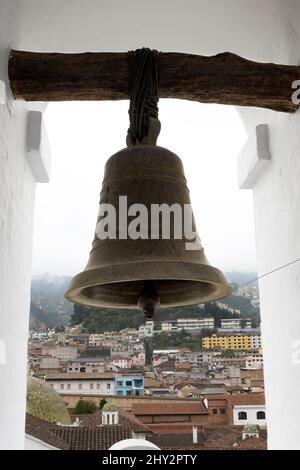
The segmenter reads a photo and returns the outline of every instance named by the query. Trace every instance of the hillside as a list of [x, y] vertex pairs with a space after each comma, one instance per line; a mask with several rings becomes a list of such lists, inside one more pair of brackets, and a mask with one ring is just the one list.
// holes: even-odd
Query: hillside
[[71, 303], [64, 299], [64, 294], [70, 282], [70, 278], [62, 276], [52, 276], [47, 273], [32, 280], [31, 287], [30, 325], [31, 329], [35, 328], [52, 327], [64, 325], [68, 325], [73, 311], [73, 306]]
[[[53, 276], [46, 274], [32, 280], [31, 293], [30, 328], [52, 327], [71, 324], [75, 324], [83, 322], [85, 327], [91, 332], [101, 332], [107, 330], [116, 330], [128, 327], [138, 328], [144, 321], [144, 317], [142, 312], [138, 310], [112, 309], [92, 309], [75, 306], [63, 298], [64, 294], [67, 289], [70, 282], [70, 277], [62, 276]], [[159, 309], [156, 313], [155, 318], [158, 324], [161, 320], [192, 317], [196, 318], [210, 315], [215, 317], [216, 325], [218, 327], [220, 318], [229, 318], [233, 315], [228, 311], [219, 309], [214, 302], [201, 307], [195, 306], [180, 308]], [[259, 322], [259, 311], [253, 307], [248, 299], [231, 295], [221, 301], [229, 307], [241, 310], [241, 315], [253, 318], [253, 322]], [[245, 273], [231, 272], [233, 273], [225, 273], [230, 281], [241, 284], [250, 279], [255, 278], [255, 273]]]

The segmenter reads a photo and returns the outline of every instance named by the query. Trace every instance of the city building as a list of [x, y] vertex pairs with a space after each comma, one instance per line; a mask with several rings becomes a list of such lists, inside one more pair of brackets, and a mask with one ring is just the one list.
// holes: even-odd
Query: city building
[[115, 392], [115, 395], [124, 396], [140, 396], [144, 395], [144, 378], [143, 374], [135, 374], [129, 375], [124, 375], [116, 374], [115, 379], [115, 384], [114, 388]]
[[132, 408], [132, 414], [149, 427], [152, 432], [158, 431], [167, 430], [171, 433], [173, 428], [178, 432], [181, 430], [191, 429], [191, 425], [201, 424], [207, 422], [208, 411], [203, 400], [188, 402], [184, 402], [177, 400], [164, 400], [163, 402], [133, 403]]
[[103, 359], [102, 358], [94, 357], [96, 358], [90, 357], [78, 357], [78, 358], [71, 360], [68, 364], [68, 372], [85, 372], [83, 373], [92, 372], [105, 372], [105, 363]]
[[161, 331], [180, 331], [184, 329], [189, 332], [196, 332], [202, 329], [214, 329], [214, 318], [210, 317], [205, 318], [191, 318], [187, 319], [183, 318], [184, 319], [170, 320], [163, 320], [161, 323]]
[[63, 361], [67, 361], [76, 358], [78, 354], [78, 350], [76, 346], [65, 346], [47, 347], [47, 344], [43, 350], [43, 355], [48, 355], [53, 357], [57, 357], [61, 360]]
[[239, 334], [219, 335], [214, 334], [211, 336], [207, 336], [202, 338], [202, 347], [205, 349], [214, 349], [215, 347], [219, 347], [222, 349], [249, 349], [253, 348], [251, 339], [250, 335], [243, 334]]
[[146, 337], [151, 337], [153, 336], [154, 328], [154, 321], [150, 320], [144, 324], [139, 327], [139, 336], [143, 338]]
[[229, 319], [221, 319], [221, 328], [224, 329], [251, 329], [252, 325], [251, 318], [231, 318]]
[[220, 352], [209, 351], [205, 350], [195, 351], [190, 351], [180, 350], [178, 354], [176, 354], [176, 365], [186, 362], [187, 362], [193, 367], [199, 367], [200, 365], [209, 363], [213, 362], [214, 358], [218, 356], [220, 356]]
[[251, 347], [255, 349], [261, 349], [262, 347], [262, 341], [261, 334], [253, 334], [255, 335], [251, 335]]
[[87, 395], [114, 395], [115, 389], [115, 377], [110, 373], [91, 373], [69, 372], [70, 373], [52, 374], [46, 376], [45, 380], [57, 393], [62, 394], [66, 393], [70, 394]]
[[132, 365], [132, 359], [133, 358], [120, 355], [112, 355], [109, 362], [115, 366], [122, 369], [130, 369]]
[[231, 397], [230, 402], [232, 407], [233, 419], [233, 425], [244, 425], [249, 424], [262, 426], [266, 426], [267, 423], [266, 418], [266, 414], [265, 399], [264, 394], [260, 393], [261, 394], [246, 394], [236, 395]]
[[263, 368], [264, 363], [263, 360], [263, 352], [258, 350], [257, 352], [253, 352], [245, 357], [245, 365], [246, 369], [256, 369]]
[[105, 338], [104, 335], [100, 334], [90, 334], [89, 337], [89, 345], [92, 346], [99, 347], [101, 346], [104, 339]]
[[138, 351], [130, 355], [132, 367], [139, 366], [143, 366], [145, 363], [145, 352], [143, 351]]

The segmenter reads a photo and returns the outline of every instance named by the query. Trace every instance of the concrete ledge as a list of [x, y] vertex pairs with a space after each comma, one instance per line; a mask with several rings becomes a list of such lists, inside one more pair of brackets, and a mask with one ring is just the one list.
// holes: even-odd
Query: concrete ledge
[[252, 189], [261, 175], [263, 173], [270, 163], [271, 157], [269, 149], [269, 141], [268, 124], [261, 124], [256, 126], [254, 134], [250, 137], [240, 153], [238, 157], [237, 165], [238, 169], [238, 184], [241, 189]]
[[37, 182], [42, 183], [47, 183], [50, 179], [50, 170], [51, 154], [50, 147], [43, 119], [42, 112], [38, 111], [29, 111], [27, 118], [27, 134], [26, 138], [27, 148], [27, 157], [31, 168]]

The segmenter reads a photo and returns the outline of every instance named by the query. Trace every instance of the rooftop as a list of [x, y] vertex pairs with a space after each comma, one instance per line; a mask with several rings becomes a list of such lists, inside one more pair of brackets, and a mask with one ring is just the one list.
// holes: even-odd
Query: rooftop
[[137, 415], [181, 415], [179, 414], [188, 415], [199, 415], [209, 414], [203, 402], [199, 401], [189, 403], [187, 402], [182, 402], [175, 401], [162, 403], [157, 402], [151, 403], [151, 407], [146, 403], [132, 403], [132, 414]]
[[69, 373], [54, 374], [50, 374], [46, 376], [46, 380], [48, 381], [53, 380], [87, 380], [96, 379], [100, 380], [103, 379], [110, 380], [114, 380], [115, 376], [114, 374], [108, 372], [98, 373], [75, 372], [74, 372], [67, 372]]

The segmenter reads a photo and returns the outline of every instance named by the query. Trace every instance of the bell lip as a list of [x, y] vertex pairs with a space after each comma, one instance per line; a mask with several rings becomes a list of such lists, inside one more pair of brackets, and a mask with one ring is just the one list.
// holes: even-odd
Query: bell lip
[[[101, 284], [114, 284], [131, 281], [151, 280], [155, 279], [160, 280], [182, 280], [207, 283], [215, 285], [217, 289], [214, 293], [207, 296], [208, 300], [196, 302], [191, 299], [191, 303], [175, 303], [161, 307], [186, 306], [215, 301], [225, 297], [231, 293], [231, 288], [224, 274], [217, 268], [208, 264], [202, 264], [189, 262], [175, 261], [150, 261], [146, 263], [149, 268], [149, 274], [145, 274], [145, 261], [138, 261], [122, 264], [112, 265], [89, 269], [81, 272], [73, 277], [69, 288], [64, 296], [67, 300], [80, 305], [94, 307], [138, 309], [138, 306], [122, 306], [115, 303], [110, 304], [104, 301], [101, 306], [101, 301], [91, 299], [82, 294], [84, 289]], [[155, 272], [165, 272], [167, 273], [163, 276], [155, 276]], [[171, 267], [169, 275], [167, 267]]]

